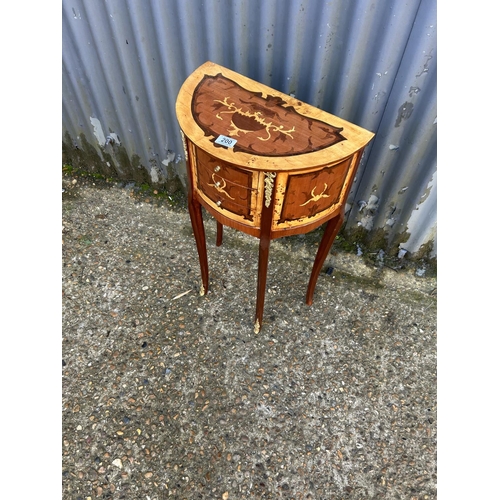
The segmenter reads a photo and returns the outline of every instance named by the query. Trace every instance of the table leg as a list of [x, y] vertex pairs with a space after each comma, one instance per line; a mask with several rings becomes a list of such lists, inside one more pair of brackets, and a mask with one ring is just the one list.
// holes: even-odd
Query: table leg
[[255, 325], [254, 329], [255, 333], [259, 332], [262, 326], [264, 303], [266, 288], [268, 261], [270, 242], [269, 235], [262, 235], [260, 239], [259, 248], [258, 273], [257, 293], [257, 297], [255, 321]]
[[223, 238], [223, 225], [219, 222], [217, 220], [217, 231], [216, 246], [220, 246], [222, 244]]
[[306, 305], [312, 305], [314, 291], [319, 274], [325, 260], [330, 250], [331, 246], [343, 223], [343, 214], [339, 214], [328, 222], [323, 236], [319, 246], [313, 266], [306, 295]]
[[[259, 248], [258, 273], [257, 290], [257, 299], [255, 320], [254, 327], [254, 332], [257, 333], [261, 330], [262, 326], [264, 303], [266, 287], [269, 251], [271, 236], [271, 232], [274, 201], [274, 192], [272, 179], [275, 177], [272, 176], [268, 186], [266, 186], [266, 201], [264, 204], [261, 215], [261, 224]], [[273, 189], [269, 194], [268, 189]]]
[[198, 200], [190, 192], [188, 196], [188, 207], [199, 258], [202, 283], [200, 291], [200, 295], [204, 295], [208, 290], [208, 264], [206, 242], [203, 219], [202, 216], [202, 208]]

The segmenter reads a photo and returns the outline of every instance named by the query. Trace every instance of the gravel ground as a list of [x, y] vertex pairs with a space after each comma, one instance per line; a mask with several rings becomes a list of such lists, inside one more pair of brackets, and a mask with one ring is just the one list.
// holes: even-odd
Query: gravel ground
[[215, 247], [215, 222], [207, 215], [206, 226], [211, 289], [206, 296], [199, 296], [199, 264], [187, 210], [182, 204], [172, 207], [164, 199], [141, 194], [132, 186], [63, 175], [62, 322], [62, 498], [76, 500], [104, 498], [133, 500], [274, 498], [301, 499], [435, 499], [437, 479], [436, 452], [436, 279], [407, 269], [396, 271], [385, 266], [368, 265], [362, 258], [333, 248], [326, 264], [334, 272], [320, 274], [312, 307], [304, 303], [308, 279], [321, 231], [274, 241], [271, 245], [263, 329], [257, 336], [253, 331], [257, 267], [258, 240], [225, 227], [224, 245]]

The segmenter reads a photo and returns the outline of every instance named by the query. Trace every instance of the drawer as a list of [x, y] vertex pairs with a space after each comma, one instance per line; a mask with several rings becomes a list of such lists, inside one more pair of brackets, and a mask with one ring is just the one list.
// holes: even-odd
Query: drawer
[[286, 183], [283, 187], [283, 195], [280, 213], [277, 224], [285, 224], [300, 220], [305, 222], [327, 211], [341, 202], [342, 191], [348, 174], [352, 157], [340, 163], [316, 171], [299, 174], [291, 174], [287, 176]]
[[253, 177], [257, 174], [222, 161], [197, 148], [196, 151], [196, 175], [198, 191], [202, 193], [219, 207], [253, 222], [253, 212], [252, 208], [254, 195], [253, 182]]

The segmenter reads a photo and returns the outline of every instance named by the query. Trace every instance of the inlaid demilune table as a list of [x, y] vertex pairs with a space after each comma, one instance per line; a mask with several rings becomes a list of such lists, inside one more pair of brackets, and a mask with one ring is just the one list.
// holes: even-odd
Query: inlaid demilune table
[[258, 333], [262, 326], [270, 241], [280, 237], [306, 233], [326, 223], [325, 230], [316, 255], [306, 293], [306, 304], [311, 305], [318, 276], [332, 244], [343, 222], [346, 200], [364, 149], [375, 134], [360, 127], [214, 63], [206, 62], [190, 75], [180, 89], [176, 104], [176, 112], [184, 142], [189, 184], [188, 205], [201, 268], [201, 296], [209, 290], [209, 275], [205, 233], [202, 215], [202, 206], [215, 218], [217, 225], [216, 246], [222, 245], [224, 225], [259, 238], [257, 297], [254, 331]]

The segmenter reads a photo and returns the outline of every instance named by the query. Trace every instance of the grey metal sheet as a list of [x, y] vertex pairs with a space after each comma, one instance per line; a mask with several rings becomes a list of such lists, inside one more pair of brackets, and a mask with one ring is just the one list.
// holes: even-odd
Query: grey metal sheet
[[[415, 252], [426, 242], [436, 243], [436, 0], [350, 0], [103, 0], [63, 0], [63, 73], [63, 137], [81, 148], [92, 147], [97, 157], [125, 179], [135, 170], [152, 183], [165, 184], [175, 173], [185, 180], [183, 152], [175, 110], [175, 100], [181, 84], [193, 70], [208, 59], [376, 132], [375, 139], [366, 150], [349, 199], [350, 205], [346, 229], [365, 228], [368, 233], [383, 229], [389, 244], [407, 238], [401, 245], [410, 252]], [[113, 145], [105, 141], [110, 138], [117, 140]]]

